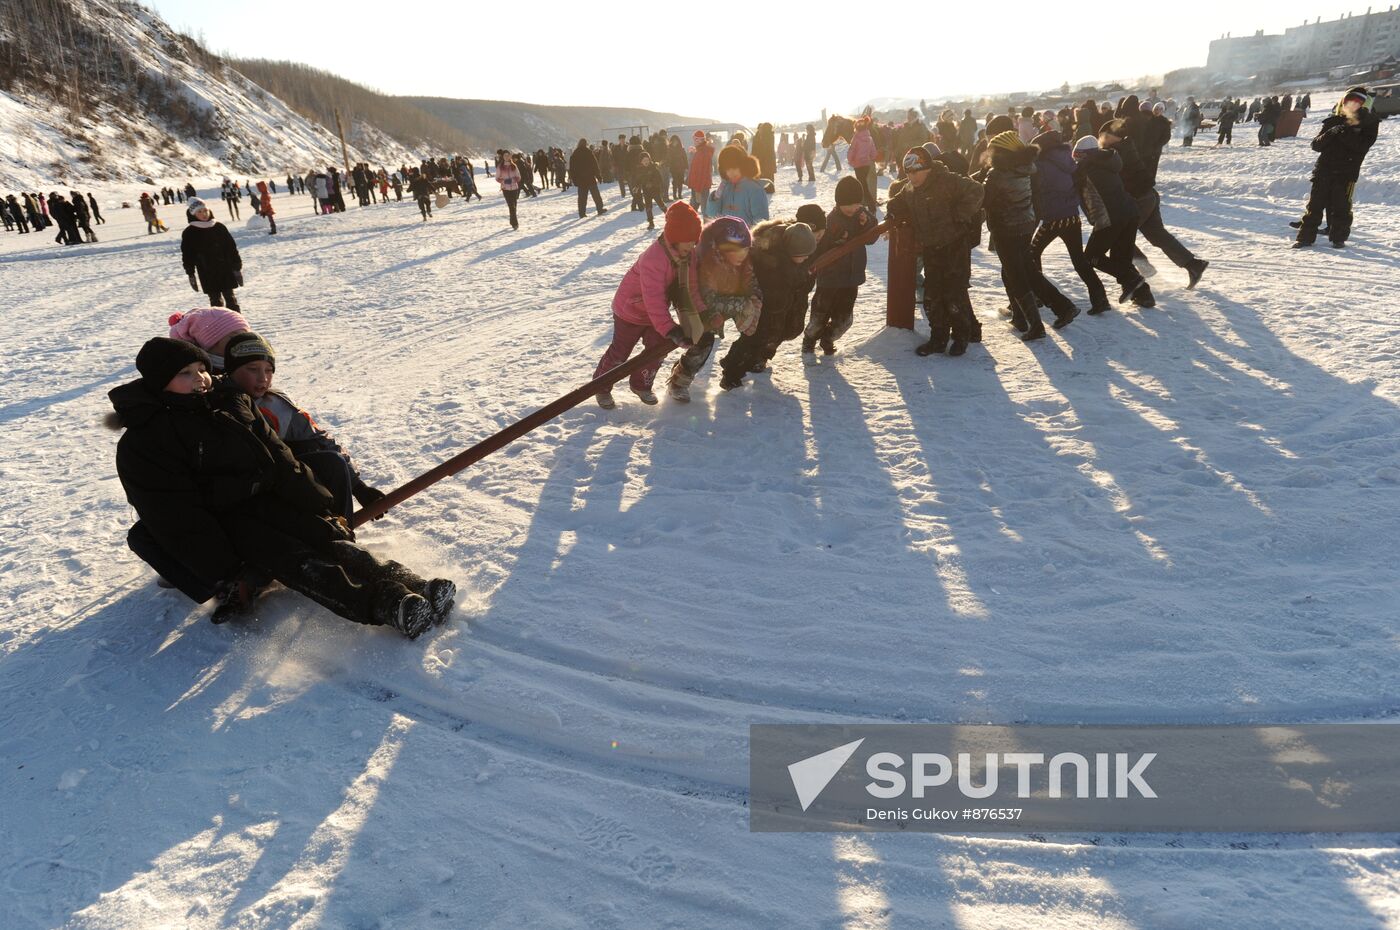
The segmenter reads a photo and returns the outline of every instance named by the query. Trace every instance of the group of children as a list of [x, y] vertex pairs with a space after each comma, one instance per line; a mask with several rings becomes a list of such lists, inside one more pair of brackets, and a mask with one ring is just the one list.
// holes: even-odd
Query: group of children
[[385, 495], [363, 481], [350, 457], [308, 414], [273, 386], [277, 358], [271, 345], [234, 309], [210, 307], [172, 315], [168, 336], [149, 339], [135, 358], [140, 377], [109, 392], [115, 412], [109, 424], [124, 430], [117, 449], [118, 477], [139, 521], [128, 532], [128, 546], [159, 573], [165, 586], [177, 588], [199, 603], [218, 598], [213, 621], [223, 622], [249, 610], [259, 592], [274, 579], [355, 623], [388, 626], [412, 639], [449, 618], [456, 587], [449, 579], [425, 579], [396, 561], [382, 561], [356, 543], [350, 521], [355, 501], [366, 507]]

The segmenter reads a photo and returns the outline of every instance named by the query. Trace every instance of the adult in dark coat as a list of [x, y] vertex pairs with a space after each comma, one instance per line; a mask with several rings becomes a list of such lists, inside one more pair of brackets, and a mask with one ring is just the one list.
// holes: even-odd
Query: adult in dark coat
[[[210, 391], [208, 375], [186, 375], [198, 364], [208, 367], [208, 357], [197, 347], [172, 339], [151, 339], [136, 357], [141, 378], [110, 391], [117, 426], [126, 429], [117, 447], [117, 471], [125, 493], [140, 518], [127, 537], [132, 549], [198, 603], [218, 594], [242, 606], [250, 596], [249, 587], [258, 587], [272, 577], [351, 621], [372, 625], [390, 625], [413, 638], [441, 619], [426, 600], [406, 588], [395, 569], [354, 544], [349, 525], [332, 517], [333, 499], [272, 430], [247, 395], [222, 378]], [[191, 392], [173, 392], [177, 377], [203, 379]]]
[[[1194, 289], [1209, 263], [1197, 257], [1164, 226], [1160, 208], [1160, 196], [1155, 189], [1153, 174], [1139, 154], [1126, 121], [1114, 119], [1102, 127], [1099, 138], [1100, 145], [1119, 154], [1123, 165], [1122, 178], [1126, 191], [1135, 200], [1138, 210], [1138, 229], [1144, 238], [1163, 252], [1177, 266], [1188, 271], [1189, 278], [1188, 289]], [[1135, 244], [1134, 257], [1146, 263], [1146, 258]], [[1155, 273], [1148, 264], [1148, 274]]]
[[24, 211], [20, 206], [15, 194], [8, 195], [4, 204], [0, 204], [0, 208], [6, 209], [22, 235], [29, 232], [29, 224]]
[[667, 152], [667, 162], [671, 183], [671, 200], [678, 200], [682, 198], [684, 185], [686, 180], [689, 168], [689, 158], [685, 147], [678, 136], [671, 135]]
[[1311, 144], [1312, 149], [1319, 153], [1312, 176], [1312, 187], [1298, 231], [1295, 248], [1313, 245], [1325, 212], [1328, 221], [1329, 237], [1334, 247], [1343, 247], [1350, 233], [1353, 220], [1352, 199], [1364, 158], [1376, 140], [1381, 119], [1372, 112], [1374, 99], [1363, 86], [1349, 89], [1331, 115], [1326, 118]]
[[599, 168], [599, 181], [605, 183], [612, 183], [614, 179], [614, 171], [612, 163], [611, 146], [605, 141], [599, 145], [595, 155]]
[[1043, 274], [1031, 254], [1030, 242], [1038, 226], [1031, 179], [1036, 173], [1035, 162], [1040, 150], [1035, 146], [1024, 144], [1014, 129], [994, 136], [989, 144], [990, 167], [986, 174], [984, 201], [988, 227], [1002, 268], [1002, 278], [1012, 302], [1012, 323], [1027, 342], [1047, 335], [1038, 308], [1038, 301], [1054, 311], [1056, 329], [1067, 325], [1080, 311]]
[[86, 241], [91, 242], [96, 242], [97, 238], [91, 229], [89, 208], [82, 195], [76, 191], [71, 191], [70, 195], [76, 223], [83, 233]]
[[759, 160], [760, 169], [759, 177], [772, 182], [776, 175], [776, 161], [774, 131], [771, 123], [765, 122], [759, 124], [752, 139], [751, 154]]
[[597, 215], [607, 212], [603, 205], [598, 183], [600, 175], [600, 167], [586, 139], [580, 138], [575, 150], [571, 154], [568, 167], [569, 176], [577, 189], [579, 218], [586, 217], [587, 199], [591, 194]]
[[1154, 303], [1149, 286], [1132, 263], [1134, 243], [1139, 215], [1137, 203], [1124, 186], [1122, 159], [1117, 151], [1101, 149], [1096, 137], [1085, 137], [1076, 143], [1073, 152], [1077, 167], [1075, 178], [1084, 211], [1093, 229], [1084, 248], [1091, 263], [1114, 276], [1122, 287], [1119, 302], [1132, 298], [1147, 307]]
[[214, 219], [206, 204], [197, 197], [187, 201], [187, 216], [189, 223], [183, 232], [181, 242], [182, 263], [193, 290], [205, 292], [210, 306], [225, 306], [233, 310], [241, 310], [234, 290], [242, 285], [241, 256], [233, 238], [225, 226]]
[[1076, 272], [1084, 283], [1090, 299], [1090, 314], [1097, 314], [1109, 309], [1105, 288], [1084, 252], [1079, 196], [1075, 181], [1076, 167], [1070, 148], [1057, 131], [1051, 130], [1038, 135], [1032, 142], [1039, 150], [1036, 161], [1037, 171], [1032, 180], [1035, 210], [1039, 223], [1030, 244], [1031, 256], [1037, 268], [1041, 267], [1041, 258], [1048, 245], [1057, 239], [1063, 243]]
[[92, 192], [87, 193], [87, 201], [92, 213], [92, 217], [99, 225], [105, 223], [105, 219], [101, 215], [99, 206]]
[[48, 199], [49, 213], [59, 228], [59, 232], [56, 237], [56, 241], [69, 245], [80, 244], [83, 240], [78, 228], [77, 215], [72, 205], [61, 197], [55, 192], [51, 192]]

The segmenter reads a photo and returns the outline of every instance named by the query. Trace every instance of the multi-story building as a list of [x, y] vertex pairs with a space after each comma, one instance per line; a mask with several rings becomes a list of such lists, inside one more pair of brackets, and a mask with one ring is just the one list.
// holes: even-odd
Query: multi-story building
[[1339, 69], [1359, 70], [1400, 55], [1400, 11], [1393, 6], [1381, 12], [1369, 7], [1364, 14], [1352, 14], [1325, 23], [1321, 19], [1286, 29], [1284, 35], [1265, 35], [1262, 30], [1251, 36], [1232, 37], [1227, 35], [1210, 43], [1207, 68], [1213, 74], [1244, 76], [1267, 73], [1278, 75], [1304, 75]]

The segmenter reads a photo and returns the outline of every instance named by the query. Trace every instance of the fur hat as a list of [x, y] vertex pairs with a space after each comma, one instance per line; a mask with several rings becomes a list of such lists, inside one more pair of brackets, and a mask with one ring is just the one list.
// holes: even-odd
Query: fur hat
[[230, 374], [240, 366], [255, 361], [267, 361], [275, 369], [275, 353], [263, 337], [253, 332], [243, 332], [235, 335], [229, 339], [224, 354], [225, 373]]
[[170, 338], [190, 342], [208, 350], [216, 345], [225, 337], [235, 333], [251, 331], [251, 326], [239, 312], [220, 307], [206, 307], [172, 314], [168, 319]]
[[1121, 118], [1115, 118], [1108, 121], [1101, 126], [1099, 130], [1099, 134], [1108, 134], [1116, 137], [1120, 139], [1124, 139], [1128, 137], [1127, 122]]
[[748, 157], [746, 152], [741, 148], [731, 145], [727, 145], [718, 153], [718, 170], [722, 176], [731, 168], [743, 170], [744, 164]]
[[789, 257], [808, 256], [816, 249], [817, 239], [812, 229], [806, 224], [802, 222], [796, 222], [786, 228], [783, 238], [783, 246]]
[[835, 189], [835, 200], [837, 207], [858, 204], [864, 201], [865, 194], [863, 184], [853, 175], [848, 175], [841, 178], [838, 182]]
[[820, 205], [813, 203], [807, 203], [798, 208], [796, 212], [796, 220], [807, 225], [813, 232], [820, 232], [825, 230], [826, 222], [826, 216]]
[[990, 137], [988, 144], [990, 148], [999, 148], [1014, 152], [1026, 147], [1026, 143], [1022, 140], [1017, 132], [1013, 130], [1008, 130]]
[[146, 342], [139, 351], [136, 358], [136, 366], [148, 388], [156, 392], [163, 391], [175, 375], [192, 362], [202, 362], [208, 371], [211, 366], [209, 357], [203, 349], [187, 341], [163, 337], [154, 337]]
[[666, 241], [673, 245], [683, 242], [698, 242], [702, 228], [702, 223], [696, 210], [686, 201], [677, 201], [666, 209], [663, 235]]
[[1096, 151], [1100, 149], [1097, 138], [1091, 135], [1086, 135], [1078, 140], [1074, 145], [1072, 153], [1074, 157], [1079, 157], [1084, 153], [1090, 151]]

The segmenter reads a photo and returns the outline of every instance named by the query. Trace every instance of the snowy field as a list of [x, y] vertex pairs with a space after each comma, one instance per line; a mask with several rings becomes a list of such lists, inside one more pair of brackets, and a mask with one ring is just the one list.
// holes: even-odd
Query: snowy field
[[[177, 257], [183, 208], [161, 208], [172, 233], [147, 237], [137, 211], [109, 208], [99, 244], [62, 250], [43, 235], [0, 236], [0, 491], [0, 928], [132, 928], [1008, 928], [1400, 928], [1400, 837], [1392, 835], [760, 835], [747, 832], [747, 725], [870, 721], [1163, 723], [1379, 721], [1400, 713], [1400, 364], [1400, 134], [1387, 122], [1359, 189], [1355, 236], [1346, 251], [1287, 249], [1313, 155], [1299, 138], [1265, 149], [1169, 148], [1161, 174], [1166, 223], [1212, 265], [1198, 290], [1156, 252], [1158, 309], [1084, 317], [1039, 344], [1023, 345], [995, 312], [1005, 302], [989, 254], [975, 252], [974, 298], [987, 338], [961, 359], [913, 355], [924, 334], [884, 329], [883, 243], [840, 354], [804, 369], [793, 343], [742, 389], [722, 394], [712, 361], [690, 403], [645, 408], [623, 388], [612, 413], [587, 404], [361, 530], [371, 549], [456, 579], [463, 592], [452, 624], [417, 642], [348, 624], [280, 589], [263, 598], [253, 622], [217, 627], [124, 548], [132, 515], [116, 480], [106, 392], [134, 376], [134, 352], [174, 311], [195, 306]], [[519, 233], [490, 182], [483, 203], [454, 202], [425, 224], [410, 201], [313, 218], [307, 197], [278, 196], [279, 236], [233, 224], [245, 262], [244, 312], [279, 352], [277, 382], [350, 448], [369, 482], [387, 490], [586, 380], [610, 338], [610, 295], [650, 237], [609, 186], [607, 216], [577, 219], [573, 191], [522, 201]], [[801, 186], [787, 168], [778, 177], [775, 216], [813, 199], [830, 206], [835, 175]], [[1082, 307], [1088, 300], [1057, 245], [1046, 269]]]

